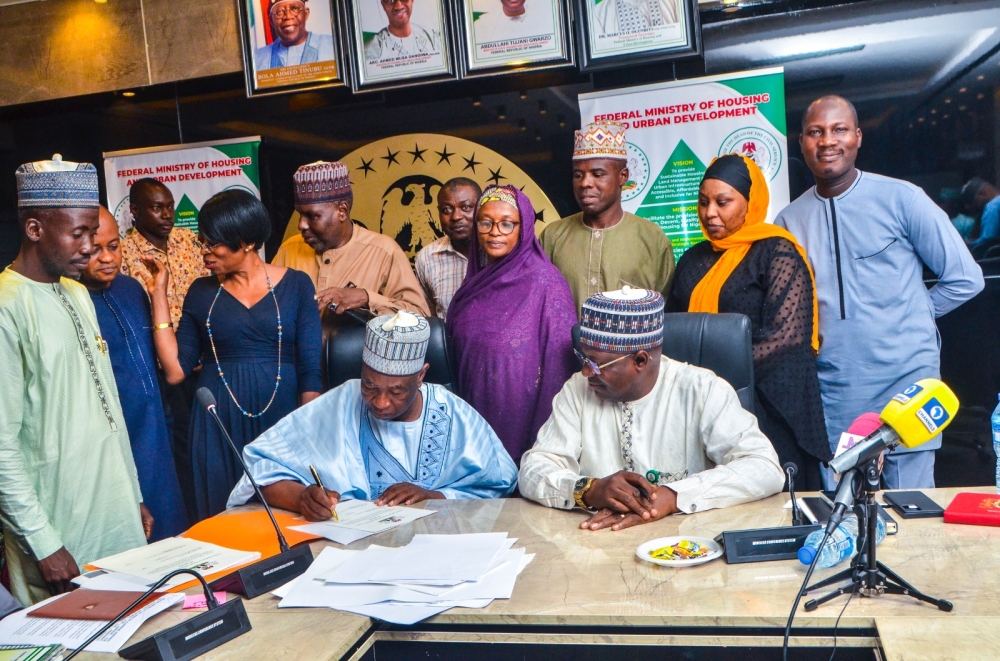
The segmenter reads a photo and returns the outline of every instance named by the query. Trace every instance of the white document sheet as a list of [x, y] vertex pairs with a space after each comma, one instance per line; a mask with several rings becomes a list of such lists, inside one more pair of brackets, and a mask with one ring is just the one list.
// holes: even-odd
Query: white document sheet
[[319, 535], [331, 540], [345, 545], [367, 536], [395, 528], [435, 513], [431, 510], [399, 506], [392, 507], [384, 506], [380, 507], [369, 501], [352, 500], [338, 502], [336, 509], [339, 521], [332, 520], [292, 527], [292, 529]]
[[[186, 538], [174, 537], [95, 561], [91, 563], [98, 568], [126, 574], [153, 581], [157, 581], [169, 572], [182, 568], [196, 570], [204, 576], [259, 559], [261, 553], [230, 549], [204, 542]], [[183, 574], [171, 579], [165, 586], [169, 588], [192, 580], [191, 575]]]
[[[59, 644], [74, 650], [108, 622], [102, 621], [28, 617], [28, 613], [63, 596], [57, 595], [27, 609], [13, 613], [0, 622], [0, 641], [6, 644], [44, 645]], [[100, 638], [87, 647], [87, 651], [94, 652], [116, 653], [140, 627], [147, 620], [159, 613], [183, 601], [184, 594], [167, 594], [120, 621]]]
[[306, 571], [300, 576], [273, 591], [273, 595], [284, 600], [293, 590], [310, 585], [309, 581], [318, 586], [324, 585], [320, 575], [331, 571], [360, 551], [350, 551], [325, 547]]
[[460, 582], [470, 580], [477, 580], [486, 573], [495, 558], [507, 542], [507, 533], [480, 533], [475, 534], [441, 535], [415, 535], [409, 545], [400, 548], [390, 563], [385, 564], [367, 580], [374, 582], [394, 582], [438, 584], [448, 581]]
[[399, 552], [406, 547], [394, 548], [372, 545], [366, 549], [355, 554], [348, 561], [319, 576], [328, 583], [356, 584], [369, 582], [375, 574], [388, 564], [393, 564]]
[[81, 574], [70, 581], [84, 589], [103, 590], [108, 591], [145, 592], [156, 581], [138, 577], [99, 569]]
[[285, 586], [274, 593], [283, 599], [279, 604], [279, 608], [298, 607], [324, 607], [338, 609], [343, 609], [349, 606], [381, 602], [397, 598], [407, 600], [428, 597], [402, 587], [376, 584], [348, 584], [326, 583], [316, 578], [321, 574], [335, 570], [365, 552], [325, 548], [306, 572], [285, 590]]
[[290, 529], [320, 536], [334, 542], [345, 546], [376, 533], [361, 530], [357, 530], [341, 527], [332, 522], [318, 522], [305, 525], [292, 526]]

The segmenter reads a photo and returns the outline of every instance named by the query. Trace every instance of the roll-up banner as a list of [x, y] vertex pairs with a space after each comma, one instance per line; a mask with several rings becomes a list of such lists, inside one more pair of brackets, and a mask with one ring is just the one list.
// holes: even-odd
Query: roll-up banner
[[122, 234], [133, 226], [133, 220], [129, 207], [129, 191], [134, 182], [143, 178], [153, 178], [163, 183], [173, 193], [175, 208], [175, 225], [197, 231], [198, 211], [211, 196], [226, 189], [241, 188], [260, 198], [259, 152], [260, 136], [236, 139], [166, 146], [104, 153], [104, 160], [108, 208], [118, 221]]
[[624, 209], [658, 224], [671, 240], [677, 258], [691, 246], [703, 240], [697, 213], [699, 183], [712, 159], [723, 154], [739, 153], [754, 159], [763, 172], [769, 185], [770, 199], [767, 222], [789, 203], [788, 162], [783, 68], [780, 67], [579, 95], [582, 124], [597, 121], [618, 121], [626, 126], [629, 177], [623, 191], [622, 200]]

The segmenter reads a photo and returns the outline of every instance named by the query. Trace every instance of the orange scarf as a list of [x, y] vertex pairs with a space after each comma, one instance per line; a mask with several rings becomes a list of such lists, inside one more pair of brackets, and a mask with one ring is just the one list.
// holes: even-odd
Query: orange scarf
[[695, 287], [690, 298], [688, 312], [718, 313], [719, 297], [721, 289], [736, 268], [746, 255], [754, 242], [774, 237], [781, 237], [791, 242], [805, 263], [812, 281], [813, 313], [813, 323], [811, 343], [814, 353], [819, 350], [818, 320], [818, 308], [816, 296], [815, 278], [804, 249], [786, 229], [764, 222], [769, 204], [769, 193], [765, 179], [760, 169], [752, 159], [741, 155], [749, 170], [751, 182], [751, 192], [745, 221], [742, 227], [731, 235], [721, 240], [708, 239], [715, 250], [724, 253]]

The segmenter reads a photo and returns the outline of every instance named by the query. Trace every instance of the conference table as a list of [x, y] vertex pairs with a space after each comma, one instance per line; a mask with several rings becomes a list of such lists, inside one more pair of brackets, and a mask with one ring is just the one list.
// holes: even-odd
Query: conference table
[[[279, 600], [270, 594], [245, 602], [253, 630], [201, 658], [240, 661], [263, 659], [354, 661], [373, 659], [380, 648], [388, 652], [378, 658], [406, 658], [408, 651], [433, 649], [437, 658], [464, 658], [447, 650], [490, 650], [489, 658], [504, 658], [504, 644], [517, 646], [519, 658], [621, 658], [628, 651], [665, 646], [702, 652], [685, 658], [779, 658], [786, 619], [806, 569], [796, 560], [728, 565], [722, 558], [701, 565], [681, 568], [661, 567], [637, 559], [636, 546], [653, 538], [676, 535], [714, 537], [723, 531], [790, 525], [791, 513], [783, 507], [788, 494], [779, 494], [760, 501], [726, 509], [680, 515], [617, 532], [579, 530], [584, 512], [548, 509], [525, 499], [433, 501], [422, 504], [436, 513], [406, 526], [358, 541], [346, 548], [362, 549], [371, 544], [394, 546], [407, 544], [416, 533], [506, 532], [535, 557], [518, 578], [511, 600], [495, 600], [485, 609], [456, 608], [407, 628], [331, 609], [278, 609]], [[900, 530], [878, 546], [878, 558], [920, 591], [955, 604], [950, 614], [909, 597], [885, 595], [871, 598], [841, 596], [809, 613], [800, 606], [791, 635], [792, 658], [828, 658], [836, 630], [838, 657], [916, 661], [950, 659], [1000, 660], [1000, 616], [990, 616], [1000, 600], [1000, 528], [946, 524], [940, 519], [903, 519], [896, 515]], [[146, 622], [129, 644], [193, 616], [175, 608]], [[925, 490], [931, 498], [945, 507], [959, 491], [994, 492], [987, 488]], [[712, 656], [712, 650], [756, 650], [757, 656]], [[565, 655], [568, 650], [615, 650], [615, 655]], [[812, 583], [843, 569], [845, 565], [815, 571]], [[326, 546], [335, 544], [322, 539], [311, 543], [314, 555]], [[77, 658], [102, 659], [107, 655], [83, 654]]]

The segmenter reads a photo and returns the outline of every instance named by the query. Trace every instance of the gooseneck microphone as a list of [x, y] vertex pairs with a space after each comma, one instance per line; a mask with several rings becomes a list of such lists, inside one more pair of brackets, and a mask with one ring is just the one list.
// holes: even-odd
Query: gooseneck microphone
[[205, 653], [252, 629], [242, 601], [235, 599], [220, 605], [201, 574], [191, 569], [178, 569], [166, 574], [130, 605], [65, 657], [64, 661], [73, 659], [135, 609], [146, 599], [173, 577], [180, 574], [189, 574], [200, 582], [206, 599], [207, 611], [179, 624], [161, 631], [146, 639], [120, 650], [118, 654], [123, 658], [151, 661], [176, 661], [180, 658], [190, 659]]
[[797, 467], [795, 463], [791, 462], [787, 462], [782, 466], [787, 476], [789, 492], [791, 498], [792, 510], [792, 526], [799, 526], [803, 524], [801, 511], [797, 502], [794, 483], [794, 477], [797, 473]]
[[275, 518], [271, 509], [263, 495], [258, 484], [251, 474], [242, 456], [242, 452], [237, 448], [225, 426], [218, 415], [216, 399], [211, 391], [205, 387], [201, 387], [196, 392], [196, 397], [199, 403], [215, 421], [240, 464], [245, 474], [251, 483], [258, 497], [261, 501], [275, 529], [281, 552], [289, 551], [289, 546]]
[[291, 550], [257, 482], [251, 474], [243, 458], [242, 453], [236, 446], [217, 412], [217, 405], [213, 392], [202, 386], [196, 393], [197, 401], [215, 421], [237, 459], [268, 515], [277, 535], [280, 553], [272, 557], [261, 560], [215, 581], [211, 584], [213, 588], [243, 594], [249, 599], [270, 591], [303, 574], [313, 561], [312, 553], [307, 544]]

